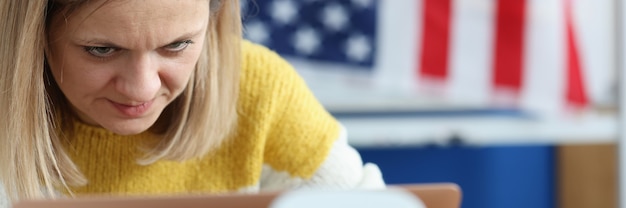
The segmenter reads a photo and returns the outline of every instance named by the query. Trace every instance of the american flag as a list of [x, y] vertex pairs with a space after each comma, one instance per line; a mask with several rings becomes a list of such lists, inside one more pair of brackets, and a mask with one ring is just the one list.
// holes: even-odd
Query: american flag
[[[443, 100], [454, 105], [478, 107], [512, 107], [539, 112], [560, 112], [570, 107], [584, 108], [600, 103], [604, 104], [614, 101], [613, 89], [616, 75], [614, 45], [613, 0], [607, 0], [390, 0], [380, 1], [372, 0], [243, 0], [245, 37], [255, 42], [263, 44], [285, 56], [303, 75], [315, 93], [328, 103], [339, 100], [357, 105], [363, 101], [338, 93], [359, 94], [363, 88], [368, 92], [399, 96], [403, 98], [413, 97]], [[395, 99], [402, 103], [407, 99]]]

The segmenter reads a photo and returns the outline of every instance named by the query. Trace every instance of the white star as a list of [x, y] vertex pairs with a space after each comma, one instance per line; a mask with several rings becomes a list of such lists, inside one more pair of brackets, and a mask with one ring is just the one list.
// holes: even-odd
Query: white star
[[321, 20], [328, 29], [332, 31], [339, 31], [345, 28], [348, 22], [347, 12], [345, 10], [341, 5], [335, 3], [329, 5], [324, 8], [320, 16]]
[[294, 35], [293, 39], [292, 39], [294, 47], [298, 53], [305, 55], [310, 55], [316, 52], [320, 45], [320, 39], [318, 34], [315, 30], [310, 27], [302, 27], [297, 30]]
[[356, 62], [362, 62], [366, 60], [370, 55], [372, 51], [372, 50], [371, 46], [366, 36], [360, 35], [353, 35], [348, 38], [348, 39], [346, 43], [345, 52], [348, 58], [349, 59]]
[[268, 44], [269, 38], [269, 34], [267, 26], [263, 23], [259, 21], [254, 21], [245, 25], [245, 33], [248, 38], [249, 39], [254, 42], [262, 44]]
[[356, 6], [358, 8], [363, 9], [371, 7], [372, 3], [373, 3], [372, 0], [351, 0], [355, 7]]
[[281, 24], [286, 25], [291, 23], [294, 22], [297, 17], [296, 15], [298, 11], [297, 5], [291, 0], [277, 0], [272, 2], [272, 4], [270, 8], [270, 13], [273, 19], [277, 22]]

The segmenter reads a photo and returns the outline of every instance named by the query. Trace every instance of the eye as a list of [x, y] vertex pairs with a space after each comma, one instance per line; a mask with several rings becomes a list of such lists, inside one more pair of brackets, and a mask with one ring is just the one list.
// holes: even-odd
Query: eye
[[116, 48], [111, 47], [107, 47], [89, 46], [85, 46], [84, 48], [86, 52], [87, 52], [94, 56], [102, 58], [108, 57], [113, 55], [117, 50]]
[[173, 43], [164, 47], [167, 50], [171, 52], [179, 52], [185, 49], [186, 48], [191, 44], [193, 44], [193, 41], [189, 40], [183, 40], [185, 41], [181, 41]]

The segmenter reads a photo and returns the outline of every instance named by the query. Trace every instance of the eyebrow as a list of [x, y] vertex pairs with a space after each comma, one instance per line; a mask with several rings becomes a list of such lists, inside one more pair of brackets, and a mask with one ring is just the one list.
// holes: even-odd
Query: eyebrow
[[86, 40], [87, 39], [81, 39], [77, 40], [82, 44], [87, 45], [95, 45], [103, 47], [107, 47], [122, 48], [106, 39], [94, 38]]
[[[83, 45], [96, 45], [99, 47], [110, 47], [124, 49], [124, 47], [122, 47], [114, 43], [107, 39], [103, 38], [92, 38], [88, 39], [80, 38], [79, 37], [78, 42]], [[200, 35], [204, 30], [201, 29], [199, 30], [185, 33], [172, 41], [160, 47], [166, 46], [175, 43], [189, 39], [196, 36]]]

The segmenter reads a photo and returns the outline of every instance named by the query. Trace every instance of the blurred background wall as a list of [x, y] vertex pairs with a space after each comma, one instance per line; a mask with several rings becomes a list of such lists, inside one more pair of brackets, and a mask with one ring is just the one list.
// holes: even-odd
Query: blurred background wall
[[374, 0], [242, 0], [245, 39], [267, 46], [285, 57], [303, 77], [321, 102], [347, 129], [350, 143], [359, 149], [365, 161], [376, 162], [381, 168], [386, 181], [391, 184], [441, 182], [456, 182], [464, 191], [463, 207], [615, 207], [617, 185], [615, 150], [617, 135], [617, 92], [615, 6], [614, 0]]

